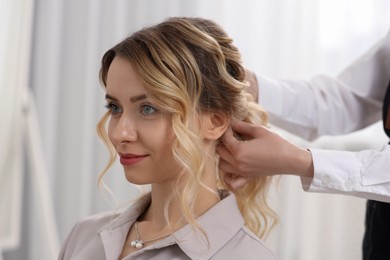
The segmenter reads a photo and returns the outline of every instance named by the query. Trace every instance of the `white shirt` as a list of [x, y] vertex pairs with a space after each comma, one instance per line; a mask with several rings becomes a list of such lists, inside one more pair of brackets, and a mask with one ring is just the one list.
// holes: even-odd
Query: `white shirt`
[[[312, 140], [322, 135], [335, 135], [348, 133], [365, 127], [378, 121], [382, 118], [382, 109], [383, 101], [390, 79], [390, 32], [383, 39], [376, 44], [360, 58], [343, 71], [337, 78], [332, 78], [322, 75], [315, 77], [309, 81], [277, 81], [258, 75], [259, 89], [259, 103], [269, 112], [271, 123], [309, 140]], [[308, 191], [334, 193], [343, 193], [365, 198], [390, 202], [390, 145], [385, 145], [381, 151], [369, 150], [358, 152], [334, 151], [315, 149], [311, 149], [314, 166], [314, 179], [302, 179], [303, 188]]]
[[[190, 225], [185, 226], [167, 237], [128, 255], [122, 260], [139, 259], [157, 260], [186, 259], [209, 259], [234, 260], [238, 259], [247, 260], [255, 259], [276, 260], [277, 258], [265, 244], [248, 229], [244, 226], [244, 220], [238, 208], [234, 194], [230, 194], [197, 219], [198, 223], [207, 233], [209, 245], [200, 234], [196, 233]], [[150, 204], [150, 194], [140, 199], [126, 211], [122, 213], [105, 212], [88, 218], [76, 224], [62, 247], [58, 260], [86, 260], [90, 259], [97, 260], [117, 260], [122, 251], [128, 231], [131, 226]]]

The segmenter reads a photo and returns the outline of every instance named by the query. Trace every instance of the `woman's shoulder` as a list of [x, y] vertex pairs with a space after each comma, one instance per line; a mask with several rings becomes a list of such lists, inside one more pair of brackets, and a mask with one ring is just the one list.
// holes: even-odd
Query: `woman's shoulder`
[[[221, 255], [217, 257], [223, 257], [220, 259], [223, 259], [225, 253], [227, 257], [237, 256], [237, 260], [238, 259], [258, 259], [273, 260], [277, 260], [278, 258], [272, 251], [265, 243], [265, 242], [258, 238], [254, 233], [244, 226], [243, 226], [237, 234], [225, 245], [224, 249], [219, 252]], [[236, 259], [236, 258], [225, 258], [228, 259]]]
[[120, 212], [114, 211], [104, 211], [84, 218], [75, 224], [74, 229], [83, 229], [83, 230], [87, 229], [91, 229], [95, 231], [97, 231], [102, 228], [115, 219], [120, 215]]
[[150, 203], [150, 196], [146, 195], [140, 197], [125, 207], [121, 207], [114, 210], [105, 211], [87, 217], [83, 219], [76, 223], [74, 227], [72, 232], [74, 233], [79, 231], [88, 233], [89, 229], [92, 232], [97, 233], [106, 228], [113, 228], [117, 226], [136, 219]]
[[67, 239], [68, 243], [70, 241], [89, 240], [93, 238], [98, 238], [101, 230], [102, 230], [116, 219], [120, 213], [113, 211], [104, 211], [84, 218], [77, 222], [73, 227]]
[[105, 254], [103, 248], [99, 235], [99, 230], [115, 219], [118, 213], [111, 211], [107, 211], [87, 217], [76, 223], [71, 231], [68, 235], [61, 248], [58, 259], [104, 259]]
[[254, 259], [274, 260], [278, 259], [268, 246], [251, 231], [245, 226], [245, 222], [240, 211], [234, 194], [226, 192], [220, 191], [221, 202], [219, 202], [198, 218], [198, 222], [207, 235], [207, 240], [200, 240], [197, 233], [193, 231], [189, 225], [176, 232], [175, 237], [181, 249], [190, 257], [194, 259]]

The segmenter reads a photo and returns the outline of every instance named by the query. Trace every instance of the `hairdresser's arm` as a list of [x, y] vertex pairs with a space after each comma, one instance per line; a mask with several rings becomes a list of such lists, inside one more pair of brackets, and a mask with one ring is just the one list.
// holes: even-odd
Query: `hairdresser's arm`
[[338, 77], [334, 78], [322, 75], [317, 76], [308, 81], [278, 80], [269, 79], [260, 75], [256, 75], [259, 86], [259, 103], [270, 113], [270, 122], [275, 125], [306, 139], [312, 140], [322, 135], [335, 135], [348, 133], [365, 127], [380, 120], [383, 98], [390, 79], [390, 32], [386, 37], [377, 43], [362, 56], [345, 69]]
[[390, 167], [390, 146], [386, 145], [382, 151], [365, 151], [357, 152], [335, 151], [313, 149], [309, 151], [301, 148], [291, 143], [279, 135], [264, 127], [251, 125], [243, 122], [235, 122], [233, 126], [233, 130], [252, 139], [248, 141], [240, 141], [233, 137], [232, 131], [228, 131], [223, 138], [224, 146], [217, 148], [220, 155], [220, 169], [226, 173], [225, 182], [234, 189], [238, 189], [249, 179], [254, 177], [286, 174], [300, 176], [304, 190], [314, 192], [348, 194], [354, 196], [377, 200], [390, 202], [390, 175], [388, 171]]
[[390, 176], [389, 172], [390, 166], [390, 145], [385, 145], [381, 151], [371, 150], [365, 150], [357, 152], [311, 149], [315, 171], [314, 178], [301, 178], [303, 187], [306, 191], [326, 193], [332, 193], [345, 194], [363, 198], [381, 201], [390, 202]]

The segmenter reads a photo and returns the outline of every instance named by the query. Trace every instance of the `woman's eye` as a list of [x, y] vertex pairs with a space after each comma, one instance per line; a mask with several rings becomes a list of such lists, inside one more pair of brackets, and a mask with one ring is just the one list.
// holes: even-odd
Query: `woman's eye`
[[117, 105], [113, 103], [108, 103], [104, 106], [110, 111], [111, 114], [117, 114], [122, 112], [122, 109]]
[[140, 113], [144, 116], [150, 116], [155, 114], [159, 111], [157, 109], [150, 105], [146, 104], [140, 106]]

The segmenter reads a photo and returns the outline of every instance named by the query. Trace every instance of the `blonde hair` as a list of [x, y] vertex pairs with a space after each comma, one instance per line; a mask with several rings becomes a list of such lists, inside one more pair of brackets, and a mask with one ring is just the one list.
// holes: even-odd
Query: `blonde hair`
[[[174, 189], [175, 197], [179, 199], [184, 219], [196, 228], [197, 224], [193, 211], [193, 205], [194, 199], [203, 185], [201, 181], [204, 167], [205, 155], [202, 150], [202, 139], [196, 126], [196, 114], [203, 112], [219, 112], [228, 115], [231, 120], [240, 120], [261, 125], [267, 125], [268, 120], [267, 113], [257, 104], [253, 100], [252, 96], [245, 91], [249, 84], [244, 81], [245, 71], [241, 63], [241, 57], [239, 51], [232, 43], [232, 39], [214, 22], [200, 18], [194, 18], [174, 17], [154, 26], [145, 28], [131, 35], [109, 50], [103, 55], [100, 73], [100, 79], [105, 87], [108, 70], [113, 59], [118, 56], [129, 61], [143, 82], [148, 92], [156, 103], [171, 115], [173, 128], [176, 138], [172, 148], [175, 159], [182, 165], [186, 176], [184, 188]], [[272, 180], [271, 177], [257, 177], [240, 189], [232, 191], [235, 195], [247, 227], [260, 237], [264, 237], [267, 231], [276, 221], [276, 215], [267, 203], [267, 195]], [[116, 157], [116, 152], [107, 135], [105, 124], [108, 118], [106, 113], [97, 126], [98, 134], [110, 151], [110, 158], [106, 167], [99, 176], [99, 184]], [[229, 189], [222, 179], [224, 173], [219, 172], [220, 188]], [[176, 181], [183, 181], [183, 175], [179, 174]]]

